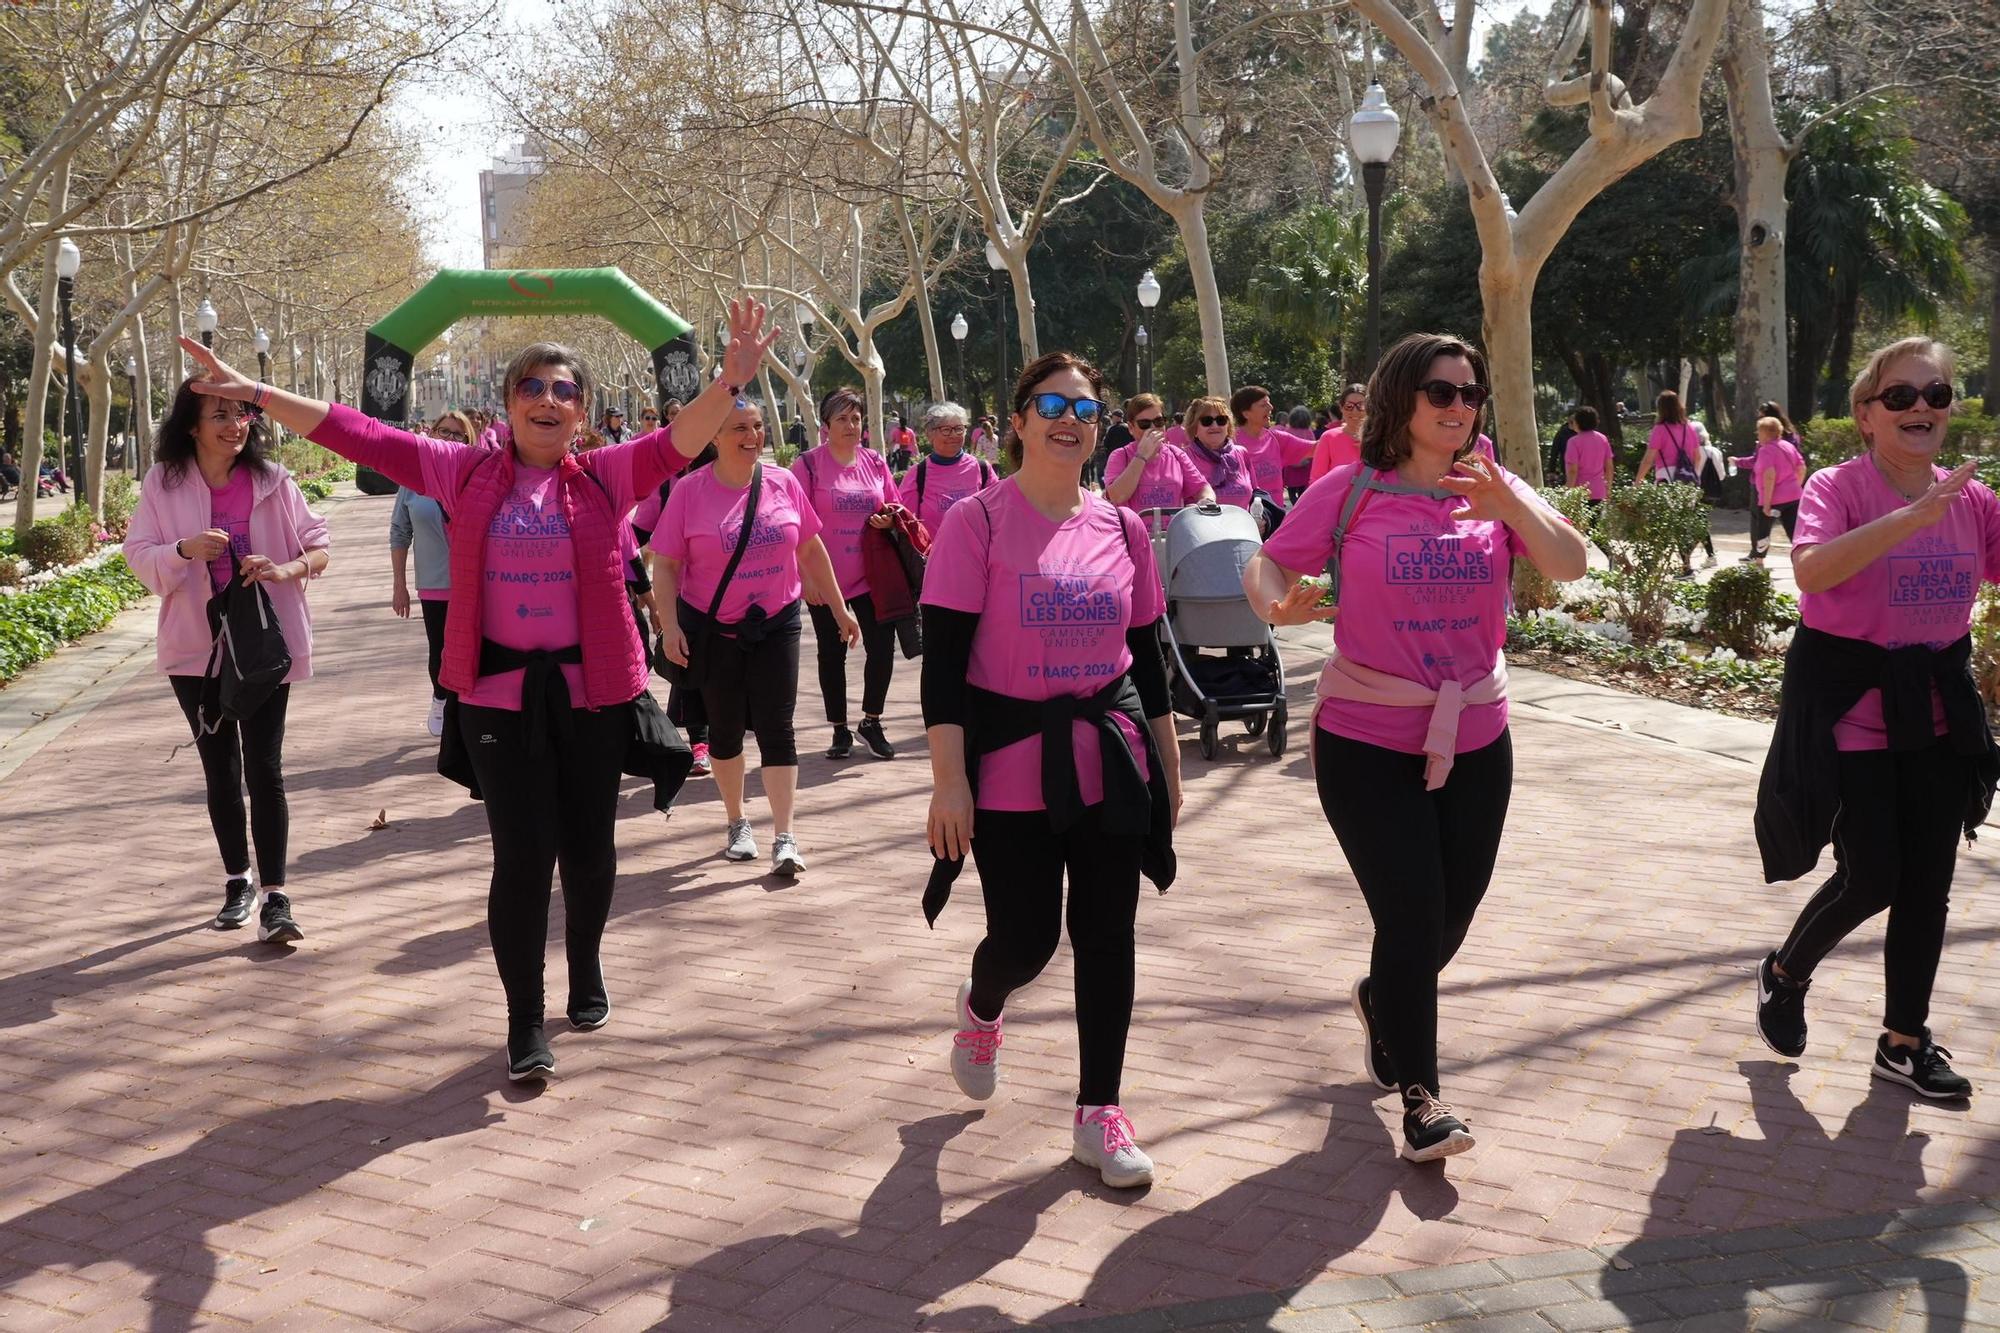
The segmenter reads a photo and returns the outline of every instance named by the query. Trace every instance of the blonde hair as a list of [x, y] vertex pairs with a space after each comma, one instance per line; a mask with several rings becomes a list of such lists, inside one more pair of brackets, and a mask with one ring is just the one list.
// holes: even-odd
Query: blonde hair
[[1925, 336], [1919, 335], [1904, 338], [1876, 350], [1869, 358], [1853, 381], [1849, 391], [1850, 415], [1858, 421], [1861, 407], [1879, 393], [1882, 381], [1892, 363], [1908, 356], [1925, 357], [1935, 362], [1948, 381], [1953, 374], [1955, 364], [1951, 349], [1943, 343]]
[[1196, 436], [1198, 419], [1206, 409], [1231, 421], [1235, 419], [1227, 400], [1217, 396], [1202, 396], [1192, 400], [1184, 411], [1181, 424], [1191, 438]]
[[1778, 439], [1784, 434], [1784, 423], [1776, 417], [1766, 416], [1759, 418], [1754, 425], [1759, 438]]

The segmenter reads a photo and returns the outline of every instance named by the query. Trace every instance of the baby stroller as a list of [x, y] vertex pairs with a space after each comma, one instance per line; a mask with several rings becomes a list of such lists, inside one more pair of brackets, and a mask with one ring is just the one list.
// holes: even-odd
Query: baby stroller
[[1250, 736], [1265, 735], [1272, 756], [1285, 753], [1287, 713], [1281, 658], [1273, 631], [1253, 611], [1242, 587], [1242, 571], [1261, 546], [1255, 520], [1242, 509], [1211, 504], [1181, 509], [1168, 525], [1159, 562], [1166, 593], [1167, 613], [1160, 621], [1174, 709], [1199, 721], [1202, 755], [1212, 760], [1217, 754], [1220, 722], [1242, 719]]

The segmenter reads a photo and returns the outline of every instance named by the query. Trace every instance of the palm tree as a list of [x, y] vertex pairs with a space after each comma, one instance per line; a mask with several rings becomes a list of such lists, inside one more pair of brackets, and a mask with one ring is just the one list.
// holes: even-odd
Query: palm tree
[[1364, 214], [1344, 214], [1327, 205], [1311, 205], [1287, 218], [1273, 230], [1270, 254], [1249, 281], [1249, 294], [1260, 316], [1287, 332], [1333, 345], [1333, 365], [1343, 380], [1350, 378], [1345, 363], [1359, 355], [1360, 326], [1365, 314], [1367, 275], [1367, 232]]

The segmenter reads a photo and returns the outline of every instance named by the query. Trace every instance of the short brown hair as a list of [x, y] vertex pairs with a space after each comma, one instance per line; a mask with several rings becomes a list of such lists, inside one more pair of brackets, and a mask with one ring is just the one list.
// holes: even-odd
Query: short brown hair
[[511, 402], [513, 392], [520, 380], [539, 367], [552, 366], [570, 370], [581, 393], [579, 404], [586, 414], [596, 389], [594, 377], [580, 355], [565, 345], [552, 342], [535, 342], [521, 349], [509, 362], [504, 375], [503, 402]]
[[[1454, 335], [1415, 333], [1406, 336], [1386, 351], [1371, 377], [1361, 451], [1363, 462], [1379, 470], [1392, 470], [1411, 455], [1408, 430], [1415, 408], [1415, 399], [1433, 361], [1441, 356], [1462, 356], [1472, 364], [1476, 384], [1491, 387], [1486, 359], [1476, 346]], [[1474, 417], [1468, 436], [1453, 457], [1462, 459], [1470, 455], [1484, 420], [1484, 406]]]
[[865, 402], [862, 396], [852, 388], [843, 386], [835, 388], [824, 395], [819, 404], [819, 417], [822, 424], [851, 408], [861, 413], [865, 424], [866, 412]]
[[1247, 409], [1260, 401], [1269, 399], [1271, 395], [1265, 387], [1253, 385], [1246, 385], [1235, 390], [1229, 399], [1228, 407], [1232, 420], [1238, 424], [1242, 423]]
[[[1042, 355], [1026, 365], [1017, 379], [1012, 400], [1012, 416], [1024, 416], [1030, 398], [1039, 384], [1051, 375], [1065, 371], [1073, 371], [1083, 376], [1091, 386], [1092, 395], [1101, 401], [1105, 390], [1105, 381], [1102, 371], [1091, 362], [1074, 353], [1066, 351], [1053, 351]], [[1011, 468], [1018, 469], [1022, 464], [1023, 448], [1018, 433], [1012, 429], [1010, 419], [1008, 436], [1003, 447], [1004, 455]]]
[[1850, 386], [1850, 415], [1858, 419], [1862, 405], [1879, 393], [1882, 381], [1890, 365], [1906, 356], [1926, 356], [1936, 361], [1948, 379], [1954, 372], [1954, 358], [1951, 349], [1945, 344], [1924, 336], [1914, 336], [1901, 339], [1876, 350], [1869, 358]]
[[1164, 410], [1163, 400], [1157, 395], [1150, 393], [1142, 393], [1124, 400], [1122, 409], [1128, 422], [1149, 408], [1158, 408]]
[[1225, 413], [1229, 412], [1229, 403], [1218, 396], [1204, 395], [1191, 400], [1183, 412], [1181, 422], [1184, 429], [1190, 437], [1194, 437], [1197, 429], [1197, 418], [1206, 410]]
[[1673, 390], [1662, 391], [1656, 401], [1656, 414], [1660, 424], [1682, 424], [1685, 420], [1685, 412], [1678, 392]]

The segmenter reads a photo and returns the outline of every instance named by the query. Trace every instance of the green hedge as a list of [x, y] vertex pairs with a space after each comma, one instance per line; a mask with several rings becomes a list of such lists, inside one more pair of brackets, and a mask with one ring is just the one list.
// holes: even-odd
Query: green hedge
[[[1838, 464], [1861, 454], [1863, 446], [1858, 427], [1851, 417], [1813, 419], [1800, 425], [1803, 452], [1810, 471]], [[1946, 440], [1940, 452], [1940, 461], [1961, 461], [1966, 456], [2000, 453], [2000, 420], [1980, 413], [1963, 412], [1949, 418]]]
[[11, 680], [29, 666], [53, 653], [57, 648], [104, 627], [118, 611], [141, 600], [147, 593], [119, 555], [94, 568], [68, 575], [30, 592], [0, 597], [0, 682]]
[[308, 502], [316, 502], [326, 499], [338, 482], [353, 480], [356, 466], [350, 462], [340, 462], [334, 466], [314, 475], [297, 478], [297, 483]]

